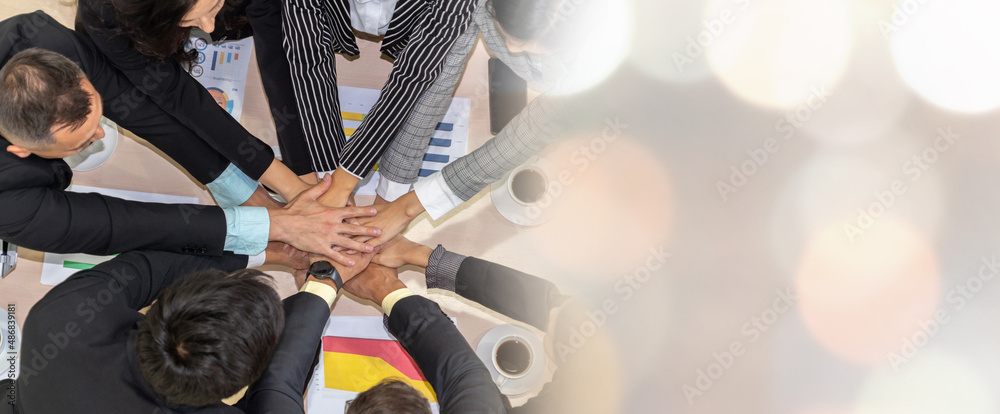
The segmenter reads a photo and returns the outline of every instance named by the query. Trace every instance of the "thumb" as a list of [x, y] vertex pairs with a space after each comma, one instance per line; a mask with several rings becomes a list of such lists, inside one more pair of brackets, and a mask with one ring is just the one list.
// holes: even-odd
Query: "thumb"
[[318, 184], [307, 190], [303, 192], [303, 197], [315, 200], [327, 192], [331, 185], [332, 181], [329, 174], [327, 174], [322, 178]]

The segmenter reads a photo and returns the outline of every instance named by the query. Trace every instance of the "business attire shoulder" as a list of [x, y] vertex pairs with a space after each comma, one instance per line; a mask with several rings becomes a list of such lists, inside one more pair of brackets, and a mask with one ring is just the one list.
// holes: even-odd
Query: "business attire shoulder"
[[[143, 316], [138, 310], [149, 305], [169, 285], [200, 270], [212, 268], [230, 272], [247, 266], [247, 256], [200, 257], [159, 252], [129, 252], [89, 270], [80, 272], [54, 288], [30, 310], [23, 329], [21, 370], [13, 393], [19, 413], [61, 413], [98, 414], [131, 412], [152, 413], [289, 413], [301, 408], [309, 363], [298, 363], [299, 358], [312, 360], [319, 345], [319, 334], [329, 314], [329, 306], [318, 296], [305, 291], [284, 300], [286, 324], [268, 367], [257, 382], [250, 386], [245, 398], [233, 407], [220, 403], [200, 408], [171, 406], [155, 395], [142, 376], [137, 362], [135, 342], [138, 324]], [[8, 405], [3, 403], [0, 414], [10, 412]]]
[[[130, 83], [178, 122], [189, 129], [253, 179], [259, 179], [275, 158], [272, 149], [248, 132], [243, 126], [216, 103], [207, 90], [183, 69], [174, 59], [160, 60], [148, 57], [135, 50], [131, 41], [120, 26], [110, 0], [80, 0], [78, 4], [76, 28], [93, 42], [97, 51], [106, 56], [110, 64], [122, 73]], [[262, 36], [257, 40], [258, 60], [267, 63], [261, 67], [271, 69], [274, 57], [260, 55], [261, 43], [269, 51], [274, 50], [273, 41]], [[283, 134], [296, 132], [296, 123], [287, 120], [278, 130]], [[263, 76], [266, 86], [270, 86], [280, 75]], [[294, 109], [295, 105], [287, 102], [284, 106]], [[294, 120], [295, 114], [282, 118]], [[281, 94], [286, 101], [292, 95]], [[272, 19], [279, 19], [280, 9]], [[123, 107], [108, 108], [115, 112]], [[277, 55], [283, 62], [283, 52]], [[286, 81], [290, 83], [290, 75], [286, 74]], [[278, 100], [276, 96], [269, 95], [274, 100]], [[281, 52], [279, 39], [278, 51]]]
[[4, 150], [10, 144], [0, 137], [0, 186], [0, 238], [34, 250], [61, 253], [83, 253], [103, 255], [138, 249], [150, 249], [206, 255], [222, 255], [227, 231], [225, 217], [221, 208], [213, 206], [160, 204], [136, 202], [90, 193], [75, 193], [65, 191], [73, 174], [64, 160], [49, 160], [32, 155], [23, 159]]
[[[198, 257], [159, 252], [129, 252], [89, 270], [79, 272], [47, 293], [29, 312], [23, 328], [21, 369], [16, 384], [16, 403], [20, 413], [117, 413], [121, 412], [172, 413], [180, 410], [169, 406], [154, 394], [139, 372], [135, 343], [138, 324], [143, 315], [137, 311], [153, 302], [160, 292], [175, 281], [208, 267], [231, 271], [247, 266], [246, 256]], [[239, 413], [237, 409], [220, 404], [189, 412], [206, 413]]]
[[352, 135], [350, 142], [346, 140], [340, 113], [336, 75], [335, 54], [357, 55], [358, 49], [352, 29], [351, 0], [288, 0], [284, 12], [284, 27], [288, 44], [287, 53], [292, 65], [294, 85], [307, 138], [312, 149], [313, 161], [319, 171], [332, 171], [340, 166], [357, 177], [363, 177], [371, 170], [422, 95], [437, 78], [449, 49], [471, 23], [472, 13], [484, 0], [398, 0], [383, 38], [381, 52], [395, 60], [392, 71], [382, 89], [378, 100]]
[[460, 413], [505, 413], [509, 405], [493, 381], [490, 373], [452, 321], [445, 315], [437, 304], [426, 298], [414, 295], [400, 300], [394, 305], [388, 319], [388, 328], [412, 357], [436, 392], [441, 414]]

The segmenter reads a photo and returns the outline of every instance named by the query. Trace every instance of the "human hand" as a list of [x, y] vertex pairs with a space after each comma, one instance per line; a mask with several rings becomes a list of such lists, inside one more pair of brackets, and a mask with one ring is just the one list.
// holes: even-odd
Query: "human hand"
[[392, 268], [398, 268], [408, 264], [423, 267], [427, 267], [428, 261], [433, 249], [418, 243], [413, 242], [401, 235], [397, 236], [380, 246], [380, 250], [371, 262], [384, 266]]
[[[378, 209], [378, 214], [373, 217], [371, 216], [360, 218], [360, 224], [367, 226], [372, 226], [382, 229], [382, 234], [368, 243], [372, 245], [381, 245], [394, 238], [409, 226], [413, 219], [423, 212], [424, 208], [417, 197], [415, 193], [411, 191], [393, 202], [386, 204], [372, 205]], [[363, 237], [356, 237], [356, 241], [367, 242], [370, 240]]]
[[298, 249], [323, 255], [343, 265], [351, 266], [355, 264], [354, 260], [332, 247], [337, 246], [362, 252], [374, 252], [374, 247], [352, 239], [348, 236], [360, 236], [373, 237], [381, 234], [381, 229], [345, 223], [350, 218], [374, 216], [378, 211], [371, 207], [356, 207], [330, 208], [319, 203], [317, 199], [329, 189], [331, 183], [328, 175], [319, 184], [302, 193], [282, 209], [268, 209], [271, 220], [269, 239], [283, 241]]
[[292, 269], [299, 270], [308, 268], [310, 263], [308, 253], [299, 251], [285, 243], [281, 242], [269, 242], [265, 250], [265, 264], [273, 264], [288, 267]]
[[360, 180], [341, 167], [334, 171], [331, 178], [332, 182], [330, 189], [319, 198], [320, 203], [332, 207], [343, 207], [348, 204], [355, 187]]
[[396, 290], [407, 287], [398, 278], [398, 274], [396, 269], [390, 268], [375, 264], [370, 264], [368, 267], [349, 282], [345, 282], [344, 289], [348, 292], [362, 299], [370, 300], [380, 306], [386, 296]]

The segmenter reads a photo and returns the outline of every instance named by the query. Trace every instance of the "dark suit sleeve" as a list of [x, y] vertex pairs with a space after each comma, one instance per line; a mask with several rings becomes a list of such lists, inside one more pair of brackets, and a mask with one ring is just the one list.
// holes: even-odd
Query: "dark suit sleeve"
[[396, 303], [389, 318], [389, 329], [413, 358], [436, 392], [442, 414], [457, 413], [505, 413], [506, 401], [494, 383], [489, 372], [465, 339], [436, 303], [419, 296], [410, 296]]
[[[103, 255], [143, 249], [216, 256], [222, 254], [227, 233], [225, 216], [221, 208], [213, 206], [145, 203], [128, 201], [96, 194], [71, 193], [46, 187], [31, 187], [0, 192], [0, 238], [34, 250], [58, 253], [83, 253]], [[16, 170], [5, 170], [2, 174], [16, 174]]]
[[[217, 104], [207, 90], [185, 71], [175, 59], [160, 60], [147, 57], [134, 49], [131, 40], [119, 32], [113, 7], [107, 1], [81, 0], [78, 7], [77, 30], [87, 35], [99, 51], [139, 89], [161, 108], [183, 125], [194, 132], [253, 179], [259, 179], [274, 159], [274, 154], [270, 147], [252, 135], [237, 121]], [[131, 110], [128, 106], [116, 105], [106, 110], [109, 115], [122, 116], [127, 114], [115, 112]]]
[[551, 282], [498, 264], [468, 256], [460, 265], [456, 278], [456, 293], [464, 297], [521, 322], [527, 323], [544, 332], [548, 329], [550, 311], [564, 303], [567, 299]]
[[286, 325], [274, 353], [265, 371], [259, 380], [250, 387], [241, 404], [246, 404], [245, 412], [252, 414], [268, 414], [304, 413], [303, 400], [304, 389], [320, 346], [323, 330], [330, 314], [330, 309], [323, 299], [313, 293], [301, 292], [286, 299], [284, 305]]

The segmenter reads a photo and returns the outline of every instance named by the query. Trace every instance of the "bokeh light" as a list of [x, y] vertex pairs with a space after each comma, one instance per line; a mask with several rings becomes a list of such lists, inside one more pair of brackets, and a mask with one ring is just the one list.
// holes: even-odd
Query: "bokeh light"
[[[575, 31], [571, 36], [576, 40], [574, 44], [579, 47], [569, 63], [565, 77], [549, 92], [560, 95], [577, 93], [597, 85], [613, 73], [624, 60], [628, 53], [633, 33], [633, 9], [631, 0], [618, 0], [614, 2], [599, 0], [589, 0], [589, 2], [565, 2], [566, 6], [561, 11], [566, 18], [583, 19], [587, 24], [579, 25], [583, 30]], [[579, 8], [570, 5], [583, 3]], [[600, 30], [593, 29], [600, 26]]]
[[726, 18], [725, 11], [733, 8], [732, 0], [717, 0], [710, 3], [702, 19], [711, 21], [716, 18], [727, 29], [706, 49], [710, 66], [726, 86], [742, 98], [766, 107], [791, 108], [805, 103], [822, 92], [836, 85], [848, 60], [851, 44], [851, 21], [846, 3], [842, 0], [777, 0], [766, 2], [737, 1], [735, 8]]
[[855, 414], [902, 414], [945, 413], [980, 414], [995, 413], [997, 409], [995, 399], [989, 385], [975, 367], [974, 363], [956, 355], [933, 349], [923, 349], [909, 363], [899, 366], [897, 370], [887, 368], [874, 374], [866, 381], [855, 410]]
[[795, 286], [800, 296], [800, 310], [805, 324], [818, 342], [837, 355], [853, 362], [875, 364], [886, 361], [887, 353], [898, 349], [902, 343], [901, 338], [918, 331], [921, 322], [931, 318], [937, 305], [940, 288], [937, 259], [927, 239], [908, 224], [891, 216], [884, 217], [861, 237], [851, 240], [840, 223], [832, 225], [816, 234], [809, 243], [803, 255]]
[[887, 15], [880, 24], [891, 43], [892, 53], [900, 74], [905, 82], [927, 100], [946, 109], [963, 112], [981, 112], [1000, 107], [1000, 48], [996, 48], [996, 39], [1000, 38], [1000, 25], [996, 25], [996, 18], [1000, 13], [1000, 3], [993, 0], [953, 0], [944, 2], [934, 1], [900, 0], [892, 15]]

